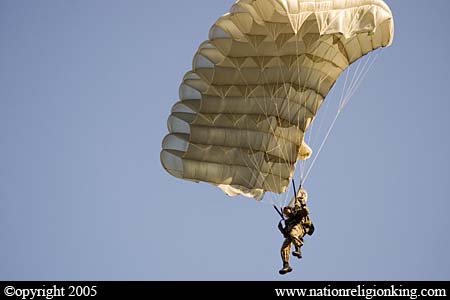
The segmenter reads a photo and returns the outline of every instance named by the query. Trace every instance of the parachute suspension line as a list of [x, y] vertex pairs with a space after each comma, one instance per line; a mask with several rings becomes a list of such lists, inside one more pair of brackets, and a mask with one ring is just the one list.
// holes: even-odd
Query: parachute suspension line
[[[306, 89], [306, 85], [313, 71], [314, 61], [313, 66], [309, 67], [307, 72], [303, 86], [301, 82], [302, 78], [301, 77], [301, 71], [298, 54], [299, 54], [299, 47], [298, 43], [299, 39], [297, 36], [298, 32], [295, 33], [296, 53], [297, 72], [298, 88], [299, 88], [298, 93], [300, 104], [300, 110], [297, 115], [297, 125], [302, 131], [302, 136], [299, 136], [299, 140], [297, 142], [300, 146], [300, 150], [304, 140], [306, 132], [306, 122], [307, 100], [304, 96]], [[305, 169], [306, 163], [303, 159], [299, 163], [300, 178], [302, 178]], [[301, 126], [300, 122], [301, 116], [301, 110], [302, 106], [305, 108], [303, 113], [302, 120], [305, 126]], [[304, 32], [308, 32], [313, 27], [310, 27]], [[305, 99], [305, 103], [301, 104], [303, 99]]]
[[[292, 87], [290, 84], [290, 88], [288, 91], [287, 87], [287, 83], [284, 78], [284, 77], [281, 73], [282, 69], [281, 60], [281, 53], [279, 53], [278, 63], [280, 72], [280, 77], [282, 81], [282, 85], [284, 89], [284, 93], [285, 101], [287, 101], [288, 109], [288, 127], [289, 129], [291, 125], [290, 104], [289, 94], [292, 89]], [[288, 193], [285, 193], [284, 198], [281, 202], [280, 206], [284, 206], [284, 205], [287, 201], [288, 197]], [[285, 160], [285, 165], [286, 169], [290, 169], [291, 166], [289, 162]], [[286, 148], [286, 146], [283, 150], [283, 155], [285, 155], [285, 157], [288, 157], [288, 152]], [[277, 106], [277, 114], [281, 122], [281, 117]], [[280, 177], [280, 186], [281, 184], [281, 175]], [[277, 78], [277, 86], [278, 84], [278, 76]], [[280, 172], [281, 174], [281, 169]]]
[[281, 203], [273, 201], [272, 197], [265, 197], [258, 203], [264, 204], [262, 205], [267, 205], [271, 206], [277, 210], [279, 210], [279, 207], [283, 207]]
[[[306, 175], [303, 170], [302, 174], [301, 172], [300, 183], [300, 188], [301, 188], [307, 176], [308, 175], [312, 165], [319, 154], [323, 146], [322, 144], [315, 156], [313, 161], [306, 171]], [[330, 75], [330, 71], [329, 73], [327, 73], [323, 80], [320, 83], [319, 81], [318, 90], [320, 90], [320, 88], [325, 79]], [[304, 169], [306, 169], [307, 162], [305, 161], [304, 160], [303, 165]], [[324, 119], [325, 118], [322, 118], [320, 127], [322, 127], [322, 126]], [[331, 128], [327, 134], [326, 139], [327, 139], [331, 131]], [[335, 120], [332, 122], [334, 123], [337, 121]], [[311, 137], [311, 133], [312, 135], [311, 131], [309, 137]], [[335, 118], [336, 120], [337, 118], [337, 114]], [[325, 101], [325, 99], [321, 100], [324, 101]], [[334, 124], [331, 125], [334, 126]], [[312, 129], [311, 127], [310, 131]], [[314, 123], [313, 121], [312, 124]]]
[[[329, 101], [328, 101], [324, 99], [323, 102], [325, 102], [325, 107], [320, 109], [319, 114], [320, 112], [320, 120], [319, 127], [315, 126], [315, 130], [317, 133], [313, 135], [311, 132], [310, 136], [310, 148], [315, 149], [318, 142], [319, 133], [322, 132], [322, 129], [325, 122], [326, 117], [330, 114], [331, 109], [330, 108]], [[312, 124], [316, 122], [314, 121]]]
[[[337, 112], [318, 150], [305, 175], [301, 180], [301, 185], [305, 182], [308, 177], [328, 138], [339, 116], [349, 102], [352, 97], [358, 89], [360, 85], [378, 57], [378, 52], [377, 55], [373, 58], [371, 63], [369, 65], [370, 57], [369, 55], [361, 70], [359, 70], [361, 63], [359, 61], [355, 72], [349, 85], [347, 90], [345, 90], [347, 82], [348, 76], [348, 71], [347, 73], [343, 91]], [[358, 75], [355, 74], [358, 73]]]
[[[278, 72], [276, 75], [276, 81], [275, 86], [272, 86], [272, 90], [270, 92], [270, 102], [275, 103], [276, 115], [277, 126], [282, 127], [282, 119], [280, 109], [277, 102], [279, 99], [278, 95], [280, 87], [280, 78], [286, 95], [287, 91], [282, 71], [282, 67], [280, 61], [280, 56], [278, 56]], [[284, 158], [288, 157], [287, 150], [285, 146], [280, 146], [283, 144], [278, 142], [276, 147], [270, 150], [271, 151], [276, 149], [280, 150]], [[279, 172], [278, 177], [278, 186], [282, 186], [283, 178], [281, 172], [281, 168], [278, 168]], [[283, 138], [276, 135], [276, 131], [271, 125], [270, 127], [273, 135], [276, 138], [274, 139]], [[287, 170], [290, 166], [289, 163], [284, 159], [284, 164]], [[290, 112], [289, 102], [287, 103], [288, 115], [289, 117], [289, 110]], [[269, 82], [266, 77], [262, 80]], [[279, 158], [278, 162], [281, 166], [281, 161]], [[273, 177], [273, 183], [276, 184], [274, 180], [276, 179]], [[283, 103], [281, 108], [282, 110], [284, 102]], [[289, 118], [287, 121], [290, 122]]]
[[[308, 109], [308, 102], [309, 98], [305, 96], [305, 93], [308, 88], [307, 85], [314, 71], [317, 71], [316, 66], [320, 63], [311, 58], [310, 64], [306, 67], [308, 70], [304, 78], [304, 82], [303, 87], [301, 83], [300, 68], [299, 60], [297, 56], [298, 86], [301, 87], [300, 94], [300, 103], [302, 103], [302, 98], [304, 98], [304, 102], [303, 105], [304, 109], [302, 118], [303, 124], [303, 132], [302, 139], [300, 144], [302, 145], [304, 140], [306, 139], [308, 143], [312, 136], [312, 127], [314, 123], [315, 116], [312, 116], [309, 123], [306, 118]], [[300, 174], [300, 182], [304, 176], [306, 169], [307, 164], [308, 166], [308, 160], [300, 160], [299, 164]], [[320, 96], [317, 92], [312, 103], [311, 102], [311, 107], [316, 107], [314, 113], [316, 114], [320, 105], [323, 103], [324, 99], [323, 99], [319, 106], [318, 100]], [[307, 39], [304, 46], [308, 49], [314, 45], [322, 43], [323, 42], [320, 38], [312, 44], [309, 44]], [[317, 87], [317, 91], [320, 91], [321, 86], [327, 77], [328, 78], [331, 72], [329, 72], [323, 78], [319, 83]], [[314, 24], [312, 24], [303, 32], [307, 33], [314, 29]], [[298, 54], [299, 50], [298, 43], [299, 39], [296, 37], [296, 51]], [[301, 112], [299, 112], [297, 122], [300, 127], [300, 118]], [[306, 51], [304, 55], [309, 54], [313, 56], [315, 55]], [[327, 12], [326, 18], [328, 18], [329, 12]], [[305, 59], [308, 59], [307, 55]], [[311, 127], [308, 129], [309, 125]]]
[[[309, 132], [308, 139], [308, 145], [313, 135], [312, 131], [314, 123], [315, 118], [316, 119], [315, 116], [311, 124], [311, 128], [306, 132]], [[318, 89], [319, 91], [324, 81], [323, 79], [320, 83], [319, 81]], [[322, 127], [324, 118], [322, 118], [321, 123], [319, 129]], [[324, 78], [324, 79], [328, 77], [330, 74], [330, 72], [328, 72]], [[328, 101], [326, 101], [326, 108], [328, 108]], [[317, 101], [317, 99], [319, 96], [320, 95], [316, 95], [316, 100], [313, 101]], [[317, 107], [316, 110], [317, 112], [319, 108]], [[323, 102], [326, 100], [324, 99], [321, 101]], [[319, 105], [318, 102], [316, 106], [320, 106]], [[312, 146], [311, 144], [310, 146]]]
[[[255, 157], [255, 153], [251, 146], [251, 145], [249, 141], [250, 139], [249, 133], [247, 130], [247, 145], [251, 155], [249, 156], [250, 158], [250, 165], [245, 159], [244, 161], [247, 168], [250, 172], [253, 178], [256, 180], [258, 179], [258, 171], [256, 171], [260, 168], [258, 167], [258, 163]], [[250, 186], [251, 186], [251, 179], [248, 179], [243, 176], [238, 172], [237, 175], [245, 182]], [[239, 73], [242, 80], [245, 82], [246, 86], [248, 86], [248, 82], [247, 81], [243, 75], [241, 70], [242, 69], [238, 68]], [[258, 101], [256, 99], [256, 103], [259, 105]], [[249, 98], [249, 94], [245, 96]]]
[[[296, 126], [302, 131], [302, 135], [297, 137], [300, 139], [296, 142], [299, 146], [299, 152], [301, 151], [301, 147], [306, 137], [307, 131], [306, 117], [307, 111], [307, 105], [308, 99], [305, 95], [307, 84], [314, 70], [315, 63], [316, 62], [312, 61], [312, 65], [307, 67], [308, 70], [305, 75], [303, 86], [302, 83], [301, 69], [299, 59], [299, 42], [298, 31], [295, 34], [296, 53], [297, 75], [297, 80], [298, 88], [297, 95], [299, 98], [300, 110], [297, 114], [297, 122]], [[298, 163], [300, 181], [304, 175], [306, 164], [306, 160], [300, 160]], [[292, 184], [294, 189], [294, 197], [296, 197], [295, 182], [295, 168], [294, 173], [292, 180]], [[308, 32], [313, 28], [311, 26], [304, 32]], [[299, 124], [302, 119], [303, 124]], [[302, 114], [302, 108], [304, 109]]]
[[[314, 71], [317, 71], [316, 67], [318, 63], [313, 59], [311, 58], [309, 63], [306, 67], [308, 71], [304, 72], [306, 76], [302, 77], [301, 73], [299, 60], [297, 55], [297, 71], [299, 91], [299, 100], [304, 112], [299, 111], [297, 115], [297, 126], [302, 127], [303, 135], [298, 137], [302, 139], [298, 143], [301, 147], [306, 139], [308, 145], [312, 135], [313, 126], [315, 117], [313, 115], [309, 123], [307, 119], [308, 103], [310, 97], [306, 97], [305, 93], [307, 89], [307, 85]], [[307, 160], [301, 160], [298, 162], [300, 182], [304, 176], [308, 162]], [[319, 104], [319, 95], [317, 92], [310, 104], [315, 114], [317, 112], [319, 107], [323, 101]], [[320, 91], [321, 86], [324, 81], [331, 74], [329, 73], [323, 77], [323, 80], [319, 79], [320, 80], [317, 87], [317, 91]], [[317, 43], [322, 43], [320, 38], [311, 45], [306, 40], [305, 45], [307, 49], [308, 49]], [[295, 41], [296, 43], [296, 54], [300, 53], [298, 44], [299, 38], [296, 37]], [[313, 27], [312, 25], [304, 32], [309, 32]], [[304, 55], [310, 53], [307, 50]], [[306, 55], [305, 60], [310, 58]], [[302, 119], [303, 125], [299, 124]], [[302, 85], [302, 78], [304, 78], [304, 81]], [[310, 55], [314, 56], [311, 52]]]
[[347, 85], [349, 74], [351, 72], [346, 72], [345, 80], [344, 85], [342, 91], [342, 92], [339, 103], [339, 107], [341, 107], [345, 96], [346, 96], [346, 91]]
[[[269, 114], [267, 113], [268, 109], [267, 108], [266, 89], [264, 89], [263, 93], [264, 105], [264, 109], [261, 104], [260, 105], [257, 99], [256, 102], [259, 107], [264, 113], [265, 119], [268, 121], [270, 131], [274, 137], [275, 135], [275, 130], [272, 125], [272, 123], [269, 118]], [[274, 176], [272, 176], [270, 181], [266, 181], [271, 190], [275, 190], [276, 184]], [[253, 163], [258, 170], [258, 163], [254, 157], [254, 163]], [[266, 149], [267, 154], [268, 153], [276, 149], [277, 148], [272, 148], [274, 149]], [[253, 149], [249, 149], [252, 151], [252, 157], [253, 155]], [[265, 74], [262, 71], [261, 74]], [[262, 158], [266, 160], [266, 157]], [[273, 203], [273, 201], [271, 198], [271, 202]], [[267, 178], [263, 179], [266, 180]]]
[[[341, 100], [340, 98], [339, 108], [341, 108], [342, 104], [343, 103], [345, 98], [348, 96], [349, 92], [352, 88], [355, 82], [359, 77], [357, 74], [359, 74], [360, 68], [362, 64], [362, 59], [359, 59], [356, 64], [356, 68], [353, 72], [352, 77], [348, 86], [344, 88], [345, 94], [344, 92], [344, 96]], [[349, 66], [349, 71], [351, 71], [350, 64]], [[365, 64], [364, 65], [365, 67]]]
[[[247, 138], [248, 148], [251, 154], [250, 158], [250, 162], [253, 168], [245, 161], [246, 166], [250, 171], [254, 179], [257, 180], [259, 179], [257, 170], [260, 169], [257, 159], [254, 154], [256, 153], [251, 146], [249, 142], [249, 133], [247, 133]], [[267, 91], [264, 87], [263, 93], [264, 105], [265, 107], [262, 106], [256, 98], [255, 102], [263, 113], [269, 125], [270, 132], [275, 136], [276, 131], [273, 127], [271, 122], [269, 120], [269, 115], [267, 112], [267, 104], [266, 93]], [[274, 176], [272, 176], [272, 182], [265, 181], [267, 185], [273, 190], [276, 185]], [[247, 86], [249, 84], [243, 75], [240, 69], [239, 70], [240, 76]], [[279, 145], [272, 149], [266, 149], [266, 152], [270, 152], [278, 148], [282, 151], [284, 150]], [[243, 179], [251, 187], [251, 181], [245, 178], [240, 174], [238, 173], [241, 179]], [[280, 115], [278, 111], [278, 106], [276, 105], [278, 119], [280, 119]], [[262, 71], [260, 76], [262, 76], [264, 81], [264, 72]], [[281, 182], [281, 168], [280, 170], [279, 176], [280, 178], [280, 184]], [[274, 204], [273, 199], [269, 199], [273, 206]], [[271, 95], [271, 100], [275, 99]]]
[[[372, 61], [366, 69], [366, 66], [370, 60], [370, 56], [368, 56], [368, 58], [363, 69], [363, 72], [360, 73], [357, 81], [349, 92], [349, 94], [342, 104], [342, 109], [345, 107], [356, 92], [361, 84], [364, 80], [366, 76], [371, 69], [376, 60], [378, 59], [379, 53], [376, 53], [373, 58]], [[364, 69], [365, 67], [365, 71]]]
[[[270, 102], [271, 102], [275, 103], [276, 115], [276, 126], [281, 126], [282, 122], [281, 120], [281, 116], [278, 105], [277, 100], [277, 95], [279, 87], [279, 77], [282, 76], [281, 71], [281, 67], [279, 67], [278, 74], [276, 74], [276, 84], [272, 88], [269, 95], [270, 97]], [[284, 157], [285, 153], [285, 149], [279, 145], [281, 144], [277, 142], [277, 146], [274, 148], [267, 151], [270, 152], [276, 149], [280, 149], [283, 154]], [[276, 134], [276, 130], [270, 125], [271, 132], [275, 139], [279, 139], [278, 138]], [[279, 168], [278, 185], [281, 186], [282, 180], [281, 172], [281, 168]], [[273, 176], [272, 180], [274, 185], [276, 185], [275, 179]], [[267, 77], [263, 77], [263, 82], [267, 81]], [[264, 97], [265, 95], [267, 93], [264, 93]], [[261, 73], [264, 75], [264, 72]], [[285, 164], [287, 165], [286, 161]]]
[[[278, 104], [278, 100], [282, 100], [281, 105], [281, 109], [284, 109], [283, 105], [287, 105], [287, 115], [288, 129], [290, 126], [290, 111], [291, 111], [288, 94], [287, 83], [284, 78], [283, 71], [283, 67], [281, 64], [281, 54], [279, 51], [277, 54], [278, 68], [278, 72], [276, 75], [276, 83], [270, 96], [270, 100], [275, 103], [275, 106], [278, 126], [283, 127], [281, 113]], [[283, 179], [282, 175], [281, 164], [283, 163], [286, 170], [290, 170], [291, 166], [288, 160], [289, 156], [288, 149], [284, 143], [278, 143], [277, 147], [281, 152], [284, 158], [284, 160], [278, 159], [279, 180], [278, 184], [281, 188]], [[273, 136], [278, 139], [279, 138], [284, 139], [284, 136], [277, 137], [275, 129], [271, 125], [271, 129]], [[279, 206], [282, 207], [284, 202], [286, 202], [287, 196], [288, 195], [284, 195], [284, 200], [282, 200], [278, 197], [279, 202]], [[284, 91], [284, 96], [282, 99], [279, 94], [280, 87], [283, 87]], [[279, 85], [281, 80], [281, 86]], [[267, 78], [263, 79], [266, 80]], [[284, 102], [287, 101], [287, 103]]]
[[324, 138], [312, 162], [307, 171], [305, 176], [301, 179], [301, 183], [303, 184], [306, 180], [319, 155], [320, 155], [322, 149], [332, 130], [337, 120], [339, 115], [340, 115], [340, 111], [338, 111], [338, 112], [335, 116], [335, 117]]
[[[349, 72], [347, 72], [343, 91], [337, 112], [322, 141], [319, 148], [304, 177], [302, 177], [301, 182], [304, 183], [308, 177], [324, 146], [337, 120], [343, 108], [342, 103], [344, 103], [344, 100], [348, 94], [348, 91], [345, 91], [345, 87], [347, 82]], [[354, 79], [355, 79], [356, 72], [359, 70], [360, 62], [358, 62], [356, 71], [355, 72], [352, 77], [352, 78], [351, 82], [349, 86], [352, 87]]]
[[[319, 104], [318, 99], [320, 97], [319, 94], [316, 94], [313, 101], [314, 105], [314, 111], [317, 112], [315, 117], [313, 119], [309, 128], [306, 132], [305, 135], [306, 140], [307, 138], [307, 144], [311, 147], [312, 147], [314, 134], [313, 133], [316, 127], [315, 124], [314, 120], [315, 120], [319, 111], [319, 107], [323, 104], [324, 100], [323, 98], [322, 103]], [[319, 83], [318, 90], [320, 90], [323, 81]], [[328, 109], [328, 100], [325, 104], [325, 111], [327, 107]], [[320, 124], [319, 128], [319, 131], [323, 122], [323, 117]], [[329, 72], [327, 76], [330, 74]]]
[[[295, 55], [297, 67], [297, 72], [298, 88], [297, 95], [299, 95], [300, 99], [299, 98], [300, 104], [300, 109], [301, 111], [301, 104], [303, 96], [303, 91], [300, 91], [301, 82], [300, 69], [299, 57], [298, 56], [299, 50], [298, 41], [299, 37], [296, 35], [298, 35], [298, 31], [295, 32], [295, 37], [296, 51]], [[299, 152], [301, 148], [302, 141], [304, 138], [305, 131], [303, 131], [303, 136], [298, 138], [302, 140], [297, 140], [297, 144], [301, 146], [299, 146]], [[299, 129], [301, 127], [300, 124], [300, 111], [299, 111], [297, 115], [297, 123], [296, 125]], [[299, 165], [300, 171], [300, 178], [303, 171], [303, 166], [301, 161]], [[294, 173], [292, 177], [293, 178], [296, 176], [295, 175], [295, 170], [294, 168]], [[292, 179], [292, 183], [296, 182]]]
[[[291, 125], [291, 121], [290, 114], [291, 110], [289, 98], [289, 93], [291, 90], [287, 88], [287, 83], [284, 78], [283, 72], [283, 68], [281, 64], [281, 53], [278, 53], [277, 57], [278, 61], [279, 72], [276, 76], [276, 84], [272, 87], [272, 91], [270, 91], [270, 99], [271, 103], [274, 103], [275, 107], [278, 126], [282, 126], [282, 118], [278, 102], [281, 98], [279, 97], [280, 81], [282, 81], [282, 86], [284, 90], [284, 97], [281, 109], [285, 109], [287, 105], [287, 112], [288, 116], [286, 121], [288, 122], [288, 129]], [[279, 179], [278, 186], [281, 186], [283, 178], [281, 173], [282, 171], [280, 167], [282, 162], [284, 163], [285, 169], [289, 170], [291, 167], [291, 165], [287, 159], [289, 155], [287, 147], [283, 143], [279, 143], [272, 149], [267, 149], [267, 153], [277, 149], [280, 151], [285, 159], [278, 159], [279, 166], [278, 167], [279, 173], [278, 175]], [[270, 130], [274, 137], [277, 138], [276, 131], [270, 122]], [[266, 91], [263, 95], [265, 100], [264, 103], [267, 108]], [[260, 107], [268, 119], [267, 109], [263, 109]], [[285, 193], [284, 199], [283, 203], [287, 202], [288, 195]], [[263, 79], [265, 83], [267, 78], [264, 78], [264, 72], [261, 72]], [[275, 186], [275, 179], [272, 175], [272, 181]], [[287, 100], [287, 103], [283, 102]]]
[[[257, 104], [264, 113], [267, 120], [269, 117], [267, 110], [266, 91], [263, 93], [265, 109], [257, 102]], [[253, 154], [255, 153], [249, 144], [249, 148], [252, 154], [251, 162], [255, 169], [258, 169], [258, 164]], [[286, 155], [287, 150], [279, 145], [272, 149], [266, 149], [270, 152], [276, 149], [278, 149]], [[277, 103], [275, 103], [275, 107], [277, 112], [277, 116], [280, 121], [281, 119], [280, 114]], [[275, 136], [276, 131], [269, 122], [271, 133]], [[240, 76], [246, 84], [248, 84], [240, 69], [239, 70]], [[281, 185], [281, 181], [282, 179], [281, 174], [281, 170], [279, 167], [279, 180], [279, 185]], [[275, 185], [275, 182], [266, 182], [271, 188]], [[287, 94], [286, 86], [283, 77], [281, 77], [283, 81], [283, 85], [286, 93]], [[277, 78], [277, 84], [274, 88], [279, 88], [278, 75]], [[251, 174], [256, 178], [254, 170], [250, 170]], [[245, 181], [250, 185], [250, 181], [240, 176]], [[277, 98], [270, 94], [271, 102], [275, 98]], [[245, 161], [247, 168], [251, 169], [248, 163]], [[285, 166], [289, 167], [289, 164], [285, 162]], [[264, 72], [261, 72], [261, 73], [264, 78]], [[280, 70], [281, 72], [281, 64], [279, 64]], [[275, 180], [272, 176], [272, 181]], [[289, 102], [288, 104], [288, 111], [289, 109]], [[275, 91], [274, 89], [272, 95]], [[281, 120], [279, 123], [281, 124]], [[290, 120], [289, 121], [290, 124]]]
[[[307, 173], [303, 176], [302, 175], [300, 183], [304, 183], [309, 174], [310, 170], [311, 170], [325, 143], [328, 138], [335, 123], [340, 113], [341, 107], [344, 99], [347, 93], [346, 89], [350, 71], [346, 73], [344, 85], [340, 99], [338, 111], [333, 120], [329, 128], [328, 129], [326, 134], [320, 145], [318, 150], [313, 160], [308, 169]], [[318, 131], [319, 131], [319, 133], [323, 126], [325, 119], [326, 119], [324, 115], [322, 115]], [[329, 101], [328, 101], [323, 100], [326, 102], [326, 110], [329, 106]], [[315, 145], [316, 140], [314, 140], [314, 144], [312, 145]], [[360, 61], [359, 63], [358, 61], [358, 67], [359, 65]], [[354, 73], [353, 76], [352, 81], [354, 77]], [[326, 111], [329, 112], [329, 110]]]
[[[281, 120], [282, 120], [281, 111], [282, 109], [287, 115], [286, 121], [288, 122], [288, 129], [293, 125], [298, 129], [300, 129], [299, 122], [297, 124], [291, 124], [291, 107], [290, 98], [294, 97], [294, 102], [297, 97], [297, 94], [291, 95], [290, 94], [293, 88], [292, 81], [289, 81], [289, 90], [287, 82], [284, 77], [283, 72], [283, 68], [281, 64], [281, 53], [277, 53], [278, 61], [279, 72], [276, 77], [276, 84], [270, 96], [271, 102], [275, 103], [275, 108], [277, 117], [278, 125], [283, 127]], [[290, 157], [288, 149], [284, 143], [280, 143], [273, 149], [271, 149], [267, 152], [277, 149], [281, 152], [285, 159], [283, 161], [286, 170], [288, 170], [292, 167], [290, 162], [286, 159]], [[297, 76], [299, 81], [298, 86], [301, 87], [300, 80], [300, 66], [298, 58], [298, 39], [296, 36], [296, 52], [294, 56], [292, 56], [296, 59], [297, 67]], [[280, 99], [278, 91], [281, 87], [280, 86], [280, 80], [284, 91], [284, 97], [281, 108], [279, 107], [278, 102]], [[282, 184], [281, 168], [279, 168], [279, 186], [283, 185]], [[272, 134], [277, 137], [276, 131], [270, 123], [270, 129]], [[288, 193], [285, 193], [283, 202], [281, 203], [286, 204], [288, 199]], [[301, 107], [301, 97], [299, 105]], [[300, 114], [297, 114], [298, 118], [300, 118]], [[293, 75], [292, 73], [290, 77], [292, 79]], [[300, 141], [297, 141], [297, 144], [300, 144]], [[264, 72], [260, 73], [264, 76]], [[264, 93], [264, 97], [266, 97], [266, 93]], [[267, 110], [263, 110], [266, 114]], [[279, 160], [280, 164], [282, 161]], [[266, 100], [265, 103], [267, 105]], [[287, 112], [285, 111], [287, 108]]]
[[[278, 95], [280, 87], [280, 83], [279, 80], [281, 79], [285, 94], [287, 94], [284, 78], [282, 72], [282, 67], [280, 62], [280, 58], [279, 54], [277, 58], [278, 64], [278, 72], [276, 75], [276, 83], [271, 92], [270, 97], [271, 102], [275, 103], [277, 125], [281, 127], [282, 125], [282, 120], [279, 106], [278, 105]], [[286, 147], [280, 147], [281, 143], [276, 143], [278, 144], [277, 148], [282, 152], [282, 155], [286, 158], [288, 155]], [[281, 168], [279, 168], [278, 185], [281, 186], [283, 178], [281, 172]], [[285, 159], [284, 162], [286, 169], [289, 169], [289, 164]], [[274, 129], [272, 129], [272, 133], [277, 140], [278, 138]], [[289, 102], [288, 104], [288, 116], [290, 111]], [[281, 166], [281, 161], [279, 158], [278, 160]], [[280, 104], [283, 106], [284, 103]], [[267, 78], [263, 79], [266, 80]], [[288, 121], [289, 123], [289, 118]]]

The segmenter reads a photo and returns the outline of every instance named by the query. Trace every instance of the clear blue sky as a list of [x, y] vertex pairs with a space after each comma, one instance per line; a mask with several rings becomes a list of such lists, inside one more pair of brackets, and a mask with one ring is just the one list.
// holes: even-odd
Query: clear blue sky
[[449, 1], [387, 1], [395, 16], [396, 34], [393, 46], [384, 50], [337, 124], [307, 183], [312, 215], [318, 231], [305, 243], [303, 261], [293, 261], [294, 272], [283, 278], [277, 272], [281, 265], [279, 249], [283, 239], [276, 228], [278, 218], [270, 205], [245, 198], [229, 198], [213, 186], [182, 181], [168, 175], [159, 164], [159, 153], [171, 106], [178, 99], [178, 87], [185, 72], [190, 69], [192, 58], [199, 44], [206, 39], [210, 27], [218, 17], [229, 10], [235, 0], [149, 1], [46, 1], [0, 0], [0, 280], [133, 280], [450, 280], [450, 192], [450, 124]]

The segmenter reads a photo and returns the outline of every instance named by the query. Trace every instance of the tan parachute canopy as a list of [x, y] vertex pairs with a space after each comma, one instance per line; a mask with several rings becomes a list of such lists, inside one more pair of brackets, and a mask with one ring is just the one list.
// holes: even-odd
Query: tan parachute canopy
[[201, 44], [194, 58], [192, 70], [186, 74], [180, 87], [180, 101], [173, 106], [168, 121], [169, 134], [163, 139], [161, 157], [162, 166], [172, 175], [187, 180], [208, 182], [216, 185], [229, 195], [241, 195], [261, 199], [266, 191], [284, 193], [293, 175], [296, 161], [307, 159], [312, 151], [304, 141], [304, 135], [328, 93], [341, 73], [352, 63], [366, 54], [378, 48], [390, 45], [393, 38], [393, 16], [388, 6], [381, 0], [240, 0], [235, 3], [230, 12], [219, 18], [210, 31], [209, 40]]

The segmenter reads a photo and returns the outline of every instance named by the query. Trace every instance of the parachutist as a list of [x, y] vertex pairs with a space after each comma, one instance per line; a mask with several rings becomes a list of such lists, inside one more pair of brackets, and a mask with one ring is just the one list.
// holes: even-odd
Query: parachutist
[[282, 275], [287, 274], [293, 270], [289, 264], [290, 253], [293, 243], [296, 249], [292, 253], [292, 255], [298, 258], [302, 258], [301, 249], [304, 243], [303, 238], [305, 234], [312, 235], [314, 231], [314, 226], [309, 217], [309, 210], [306, 205], [307, 201], [307, 194], [304, 189], [300, 189], [290, 204], [283, 209], [283, 215], [286, 216], [284, 229], [280, 221], [278, 227], [285, 238], [281, 248], [281, 256], [283, 263], [283, 268], [278, 272]]
[[[237, 0], [230, 11], [219, 18], [209, 32], [208, 40], [202, 43], [194, 57], [191, 70], [187, 70], [179, 89], [179, 100], [173, 106], [167, 122], [168, 134], [163, 138], [160, 158], [163, 168], [172, 176], [194, 182], [206, 182], [216, 186], [229, 196], [243, 196], [262, 200], [266, 192], [281, 194], [285, 192], [294, 173], [297, 162], [309, 159], [312, 155], [312, 150], [305, 141], [305, 135], [313, 123], [327, 96], [344, 70], [363, 57], [377, 49], [391, 45], [394, 37], [394, 21], [392, 13], [384, 0], [330, 0], [326, 1], [288, 0]], [[291, 255], [302, 258], [301, 248], [305, 234], [312, 235], [314, 230], [306, 203], [306, 190], [300, 189], [291, 202], [283, 211], [275, 207], [282, 220], [278, 226], [285, 238], [281, 251], [283, 266], [279, 274], [290, 273], [289, 258], [293, 243], [295, 248]], [[364, 63], [360, 63], [347, 86], [347, 75], [342, 96], [337, 112], [314, 157], [301, 181], [306, 181], [337, 119], [375, 60], [368, 64], [369, 59]]]

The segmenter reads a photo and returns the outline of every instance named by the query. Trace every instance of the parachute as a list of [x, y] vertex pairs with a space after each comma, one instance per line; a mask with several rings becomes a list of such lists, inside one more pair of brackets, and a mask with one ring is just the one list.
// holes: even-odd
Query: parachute
[[379, 48], [389, 46], [393, 40], [394, 27], [392, 14], [388, 6], [381, 0], [238, 0], [232, 7], [230, 12], [220, 17], [210, 30], [209, 39], [201, 44], [193, 60], [192, 70], [185, 74], [179, 90], [179, 101], [173, 105], [168, 121], [169, 134], [163, 139], [160, 158], [163, 166], [168, 173], [179, 178], [196, 182], [207, 182], [215, 185], [231, 196], [241, 195], [261, 200], [265, 192], [284, 193], [293, 177], [296, 162], [308, 159], [313, 152], [303, 138], [329, 92], [342, 72], [361, 57]]

